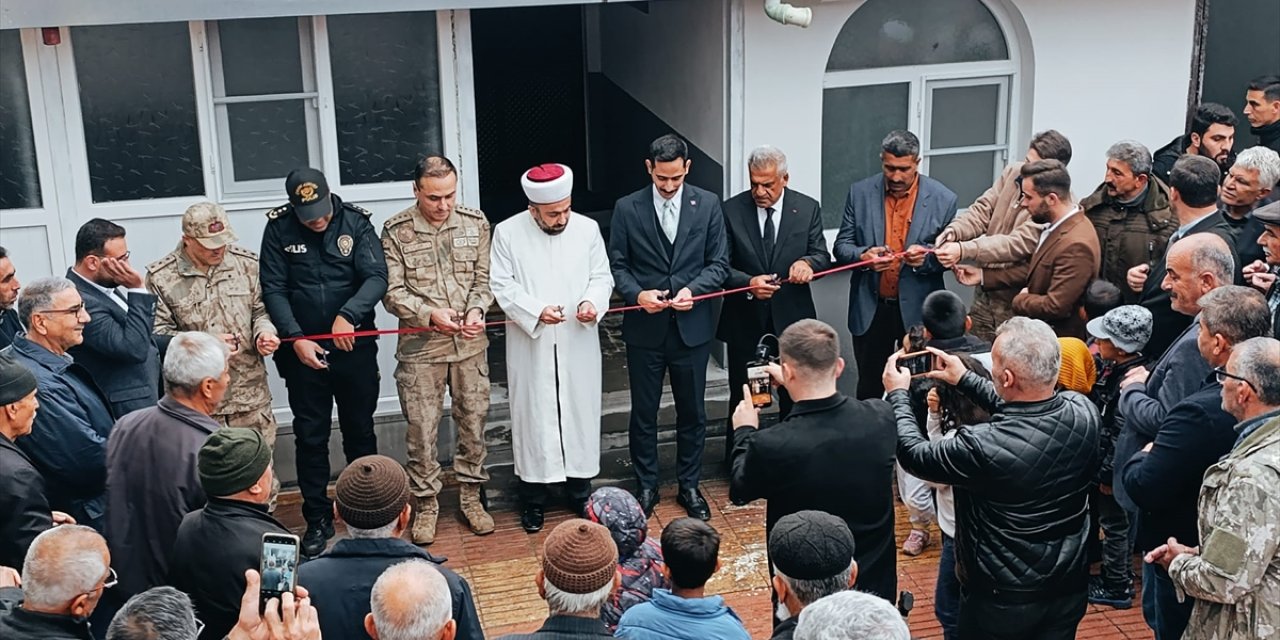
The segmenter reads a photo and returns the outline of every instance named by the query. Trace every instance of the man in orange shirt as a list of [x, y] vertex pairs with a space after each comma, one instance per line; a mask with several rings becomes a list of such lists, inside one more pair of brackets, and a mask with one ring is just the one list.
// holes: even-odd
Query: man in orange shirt
[[943, 184], [919, 173], [920, 145], [916, 136], [907, 130], [890, 131], [882, 143], [882, 173], [853, 183], [846, 201], [843, 218], [833, 249], [837, 263], [849, 263], [907, 251], [901, 259], [887, 260], [851, 272], [849, 323], [858, 370], [858, 398], [880, 398], [883, 394], [880, 376], [885, 361], [909, 327], [920, 325], [923, 300], [929, 293], [944, 288], [942, 265], [927, 251], [940, 231], [951, 222], [957, 209], [957, 196]]

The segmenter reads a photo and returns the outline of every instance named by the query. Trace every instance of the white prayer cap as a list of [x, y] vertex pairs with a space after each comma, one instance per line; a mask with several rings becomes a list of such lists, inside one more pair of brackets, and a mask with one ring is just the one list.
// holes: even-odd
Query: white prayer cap
[[535, 166], [524, 173], [521, 179], [522, 187], [529, 201], [535, 204], [545, 204], [558, 202], [570, 197], [573, 185], [573, 174], [568, 165], [549, 163]]

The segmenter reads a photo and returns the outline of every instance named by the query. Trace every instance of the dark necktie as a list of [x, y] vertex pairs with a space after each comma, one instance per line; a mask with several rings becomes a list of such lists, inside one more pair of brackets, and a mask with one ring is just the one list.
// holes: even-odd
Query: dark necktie
[[765, 268], [768, 269], [770, 265], [775, 243], [775, 227], [773, 219], [774, 208], [770, 207], [765, 209], [766, 217], [764, 224], [762, 237], [765, 261]]

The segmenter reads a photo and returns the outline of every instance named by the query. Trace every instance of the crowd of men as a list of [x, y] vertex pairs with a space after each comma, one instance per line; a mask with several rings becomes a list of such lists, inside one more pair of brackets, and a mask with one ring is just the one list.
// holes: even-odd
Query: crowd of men
[[[655, 139], [645, 158], [652, 184], [617, 201], [607, 241], [595, 221], [572, 210], [573, 171], [561, 164], [538, 165], [520, 177], [529, 208], [492, 227], [483, 212], [457, 204], [458, 170], [446, 157], [426, 156], [413, 174], [414, 204], [375, 229], [368, 211], [338, 198], [319, 170], [298, 168], [285, 179], [288, 203], [268, 212], [260, 254], [241, 248], [223, 207], [200, 202], [183, 213], [179, 246], [141, 272], [132, 266], [124, 227], [92, 219], [75, 234], [75, 262], [65, 275], [19, 284], [13, 260], [0, 247], [0, 585], [0, 630], [5, 638], [426, 638], [483, 638], [470, 585], [422, 547], [435, 541], [442, 477], [437, 447], [446, 387], [458, 440], [453, 460], [463, 518], [477, 536], [495, 531], [484, 492], [490, 388], [487, 329], [503, 323], [521, 525], [537, 533], [557, 484], [575, 515], [547, 535], [535, 582], [552, 615], [532, 638], [747, 638], [741, 619], [704, 585], [719, 568], [719, 535], [699, 486], [706, 437], [705, 380], [714, 337], [727, 344], [732, 409], [725, 451], [734, 503], [764, 499], [777, 638], [908, 637], [898, 603], [893, 486], [911, 516], [903, 553], [922, 554], [938, 524], [942, 550], [934, 609], [947, 638], [1071, 638], [1089, 603], [1127, 609], [1135, 598], [1134, 553], [1141, 554], [1143, 615], [1159, 639], [1280, 636], [1280, 153], [1280, 77], [1265, 76], [1248, 85], [1244, 114], [1261, 143], [1234, 154], [1235, 114], [1218, 104], [1197, 107], [1188, 132], [1156, 152], [1129, 140], [1107, 149], [1103, 184], [1077, 201], [1071, 182], [1071, 144], [1059, 131], [1042, 131], [984, 194], [964, 209], [946, 185], [920, 173], [920, 141], [909, 131], [891, 131], [880, 146], [882, 171], [851, 185], [830, 254], [817, 201], [790, 188], [786, 155], [766, 145], [746, 158], [751, 189], [727, 200], [687, 183], [689, 147], [675, 134]], [[279, 486], [273, 464], [276, 434], [265, 360], [270, 355], [287, 386], [304, 520], [297, 590], [258, 607], [263, 534], [289, 534], [272, 515]], [[621, 311], [631, 398], [629, 438], [635, 493], [591, 486], [600, 469], [601, 355], [598, 325], [614, 302]], [[373, 420], [379, 388], [377, 304], [398, 319], [394, 376], [406, 425], [407, 465], [379, 455]], [[837, 330], [818, 319], [810, 285], [819, 271], [850, 264], [848, 317], [858, 384], [855, 398], [836, 390], [845, 366]], [[667, 385], [675, 404], [676, 501], [689, 513], [649, 541], [646, 522], [659, 501], [658, 411]], [[746, 374], [768, 337], [777, 337], [777, 359], [764, 367], [779, 395], [778, 423], [763, 427]], [[329, 439], [335, 405], [347, 464], [330, 499]], [[943, 284], [947, 270], [975, 293], [971, 309]], [[704, 300], [730, 288], [719, 314]], [[350, 533], [331, 547], [337, 518]]]

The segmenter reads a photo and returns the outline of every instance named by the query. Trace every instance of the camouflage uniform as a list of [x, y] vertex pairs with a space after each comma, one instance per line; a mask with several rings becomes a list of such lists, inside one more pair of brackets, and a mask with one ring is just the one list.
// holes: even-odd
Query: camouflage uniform
[[240, 340], [240, 350], [229, 359], [230, 384], [225, 398], [212, 418], [226, 426], [249, 427], [259, 430], [274, 448], [277, 427], [272, 411], [265, 362], [254, 346], [258, 335], [277, 333], [264, 308], [259, 286], [257, 254], [234, 245], [229, 245], [221, 263], [211, 267], [206, 274], [193, 266], [181, 246], [147, 267], [146, 287], [158, 298], [154, 332], [161, 335], [173, 335], [186, 331], [203, 331], [214, 335], [235, 334]]
[[[451, 415], [457, 427], [457, 447], [453, 468], [463, 490], [463, 510], [478, 534], [493, 525], [477, 527], [467, 503], [489, 477], [484, 465], [486, 451], [484, 436], [490, 393], [487, 358], [488, 339], [484, 334], [472, 339], [433, 332], [400, 335], [397, 346], [395, 380], [407, 424], [408, 471], [412, 492], [419, 500], [419, 513], [432, 516], [431, 527], [415, 522], [414, 542], [427, 543], [434, 534], [435, 497], [441, 489], [441, 471], [437, 451], [438, 424], [442, 415], [445, 385], [451, 389]], [[429, 327], [431, 311], [440, 308], [454, 309], [460, 316], [472, 309], [487, 310], [494, 300], [489, 288], [490, 226], [482, 211], [460, 206], [437, 228], [412, 206], [387, 220], [380, 236], [388, 264], [388, 289], [383, 301], [386, 309], [398, 318], [400, 328]]]
[[[1273, 412], [1240, 425], [1244, 437], [1227, 456], [1205, 472], [1199, 500], [1199, 530], [1203, 541], [1199, 555], [1183, 554], [1172, 561], [1168, 571], [1181, 599], [1188, 595], [1195, 600], [1190, 622], [1183, 636], [1183, 640], [1280, 638], [1280, 416]], [[1251, 433], [1246, 430], [1258, 422], [1264, 423]]]

